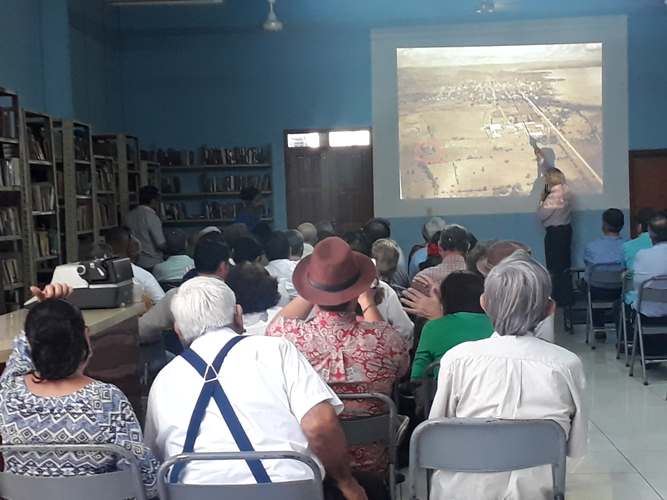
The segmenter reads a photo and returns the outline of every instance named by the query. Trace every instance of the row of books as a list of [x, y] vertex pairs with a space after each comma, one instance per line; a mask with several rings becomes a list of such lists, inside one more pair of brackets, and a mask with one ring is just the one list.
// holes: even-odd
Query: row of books
[[0, 236], [20, 236], [21, 232], [20, 216], [18, 207], [0, 207]]
[[270, 154], [267, 148], [255, 147], [213, 148], [204, 145], [199, 148], [197, 152], [190, 150], [181, 150], [170, 148], [165, 150], [159, 149], [152, 151], [141, 150], [141, 159], [143, 160], [156, 162], [163, 166], [186, 166], [203, 164], [206, 165], [253, 165], [267, 163], [270, 161]]
[[260, 175], [235, 176], [231, 175], [225, 176], [210, 176], [204, 173], [201, 177], [201, 188], [203, 192], [240, 192], [243, 188], [250, 187], [254, 187], [262, 191], [271, 191], [272, 187], [272, 179], [270, 174]]
[[93, 226], [92, 213], [91, 206], [88, 204], [82, 204], [77, 207], [77, 231], [88, 231], [92, 230]]
[[17, 117], [16, 116], [15, 108], [11, 107], [0, 107], [0, 137], [17, 139], [18, 137]]
[[108, 203], [98, 200], [96, 207], [100, 224], [103, 227], [116, 226], [116, 208], [114, 203]]
[[21, 179], [21, 167], [19, 158], [0, 158], [0, 187], [20, 186], [22, 184]]
[[92, 191], [92, 187], [91, 174], [90, 170], [86, 169], [80, 169], [76, 171], [75, 180], [75, 184], [76, 194], [82, 196], [90, 196]]
[[111, 166], [97, 166], [97, 186], [98, 190], [105, 191], [114, 191], [114, 175]]
[[163, 175], [161, 178], [161, 190], [163, 194], [181, 193], [181, 181], [180, 177], [176, 176], [169, 176]]
[[[220, 202], [212, 201], [202, 203], [202, 209], [200, 213], [189, 215], [186, 203], [167, 203], [163, 204], [163, 213], [166, 220], [174, 221], [203, 219], [233, 221], [238, 217], [244, 204], [237, 202]], [[262, 207], [261, 218], [272, 218], [272, 208], [266, 205]]]
[[54, 186], [50, 183], [44, 182], [34, 183], [31, 185], [32, 190], [32, 208], [33, 212], [50, 212], [56, 210], [56, 199]]
[[[74, 129], [74, 156], [76, 160], [90, 161], [89, 137], [87, 131], [80, 129]], [[57, 130], [54, 132], [55, 154], [56, 158], [62, 161], [63, 157], [63, 130]]]
[[[117, 157], [117, 144], [115, 139], [98, 138], [94, 139], [93, 149], [95, 154], [104, 156]], [[127, 161], [134, 161], [135, 150], [134, 145], [134, 141], [130, 140], [126, 142], [126, 153]]]
[[2, 272], [3, 278], [3, 282], [5, 285], [15, 283], [19, 283], [21, 280], [21, 275], [19, 263], [16, 258], [3, 258], [0, 262], [0, 267]]
[[38, 230], [33, 233], [33, 246], [38, 257], [47, 257], [57, 254], [57, 240], [58, 236], [55, 231]]
[[47, 129], [43, 124], [37, 123], [29, 123], [27, 127], [27, 131], [29, 150], [29, 158], [32, 160], [50, 160], [52, 151]]

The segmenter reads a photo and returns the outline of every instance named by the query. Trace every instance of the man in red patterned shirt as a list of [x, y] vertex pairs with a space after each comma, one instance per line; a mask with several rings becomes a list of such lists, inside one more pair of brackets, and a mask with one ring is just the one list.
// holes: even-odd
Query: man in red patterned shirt
[[[267, 330], [266, 335], [286, 338], [295, 344], [325, 381], [339, 394], [375, 392], [391, 395], [393, 385], [409, 368], [409, 347], [404, 338], [380, 315], [375, 302], [375, 290], [371, 288], [377, 277], [375, 266], [367, 256], [353, 251], [341, 238], [332, 237], [324, 240], [315, 247], [313, 254], [300, 261], [293, 274], [293, 283], [299, 295], [278, 314]], [[381, 446], [354, 447], [350, 450], [355, 468], [364, 471], [384, 471], [386, 467], [386, 450]], [[376, 414], [384, 410], [373, 405], [364, 405], [360, 403], [347, 405], [347, 410], [353, 409], [355, 416]], [[356, 316], [357, 305], [361, 307], [362, 319]], [[308, 318], [315, 305], [314, 316]]]

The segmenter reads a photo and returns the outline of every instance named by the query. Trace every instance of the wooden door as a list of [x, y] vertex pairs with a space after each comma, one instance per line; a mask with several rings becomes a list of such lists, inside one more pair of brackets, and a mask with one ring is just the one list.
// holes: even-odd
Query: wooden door
[[[660, 210], [667, 210], [667, 150], [630, 151], [630, 204], [631, 214], [633, 218], [641, 208], [648, 207]], [[632, 230], [634, 234], [634, 223]]]
[[291, 229], [304, 222], [332, 221], [340, 234], [361, 228], [373, 215], [372, 146], [329, 147], [326, 139], [328, 131], [316, 130], [322, 139], [320, 147], [288, 147], [288, 134], [305, 132], [288, 131], [285, 135], [285, 156], [288, 224]]

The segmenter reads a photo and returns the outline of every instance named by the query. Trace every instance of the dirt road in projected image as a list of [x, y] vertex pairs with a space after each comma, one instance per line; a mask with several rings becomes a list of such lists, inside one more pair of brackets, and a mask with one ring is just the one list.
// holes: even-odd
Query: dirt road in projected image
[[563, 171], [575, 192], [599, 193], [603, 190], [602, 145], [602, 76], [600, 43], [549, 46], [457, 48], [398, 49], [398, 66], [401, 197], [405, 199], [434, 198], [464, 198], [517, 195], [526, 196], [543, 187], [529, 135], [533, 137], [541, 148], [552, 150], [557, 167]]

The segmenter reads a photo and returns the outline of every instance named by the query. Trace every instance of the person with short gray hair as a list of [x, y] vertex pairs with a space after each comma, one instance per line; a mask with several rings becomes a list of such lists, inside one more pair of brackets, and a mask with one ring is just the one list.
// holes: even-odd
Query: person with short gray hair
[[447, 224], [443, 218], [439, 217], [432, 217], [422, 226], [422, 236], [424, 240], [424, 244], [413, 247], [408, 258], [409, 262], [408, 269], [410, 281], [412, 280], [420, 270], [420, 265], [428, 259], [428, 252], [427, 248], [435, 234], [443, 230]]
[[[557, 422], [566, 433], [569, 457], [583, 456], [587, 443], [587, 421], [584, 404], [585, 377], [581, 360], [570, 351], [536, 337], [533, 332], [543, 320], [554, 311], [555, 303], [550, 297], [551, 281], [548, 271], [525, 252], [517, 251], [493, 268], [487, 277], [480, 303], [493, 324], [495, 331], [490, 338], [460, 344], [446, 352], [441, 361], [436, 394], [429, 418], [443, 418], [549, 419]], [[486, 474], [453, 473], [441, 470], [433, 475], [431, 498], [456, 498], [460, 500], [476, 500], [482, 498], [512, 498], [553, 499], [551, 468], [546, 466], [504, 473]]]

